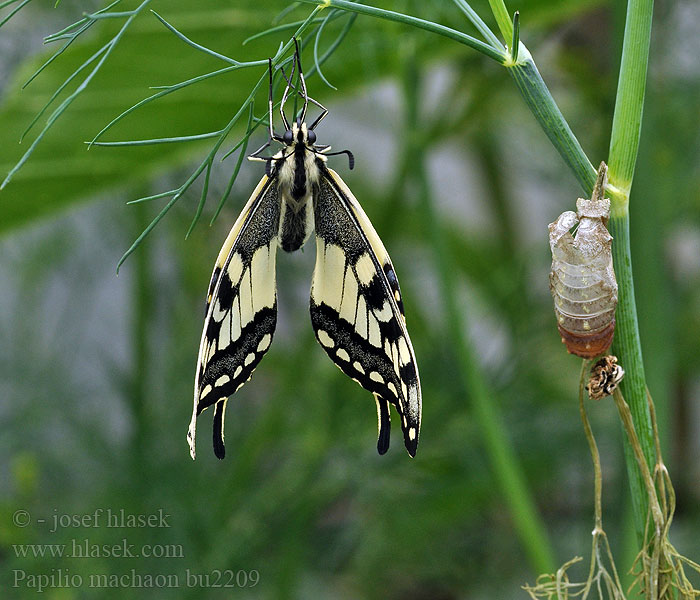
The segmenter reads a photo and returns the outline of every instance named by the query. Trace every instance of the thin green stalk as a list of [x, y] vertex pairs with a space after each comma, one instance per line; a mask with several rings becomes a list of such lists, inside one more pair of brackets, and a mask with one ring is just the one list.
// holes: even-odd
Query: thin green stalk
[[[149, 436], [148, 431], [150, 420], [149, 401], [151, 397], [148, 378], [149, 368], [149, 325], [152, 321], [153, 291], [153, 279], [151, 271], [151, 253], [147, 249], [137, 255], [134, 267], [133, 301], [132, 346], [134, 361], [132, 382], [132, 389], [129, 395], [129, 401], [133, 423], [133, 431], [131, 460], [138, 465], [136, 472], [145, 476], [149, 470], [143, 468], [150, 455], [146, 446]], [[137, 230], [141, 230], [149, 221], [148, 212], [146, 205], [139, 205], [135, 210], [134, 223]]]
[[404, 24], [419, 28], [452, 39], [468, 46], [480, 52], [502, 64], [507, 60], [507, 54], [503, 48], [496, 48], [464, 33], [436, 23], [408, 15], [346, 0], [298, 0], [302, 2], [326, 7], [337, 8]]
[[212, 165], [213, 161], [207, 162], [204, 181], [200, 195], [200, 199], [191, 224], [185, 236], [185, 240], [187, 240], [194, 229], [201, 216], [204, 207], [206, 203], [207, 195], [208, 191]]
[[0, 2], [0, 9], [2, 9], [20, 0], [6, 0], [2, 2]]
[[622, 192], [621, 202], [613, 203], [612, 210], [613, 216], [626, 212], [627, 205], [622, 200], [628, 200], [633, 178], [640, 138], [652, 22], [653, 0], [629, 0], [627, 13], [620, 70], [612, 128], [609, 157], [609, 184]]
[[25, 88], [37, 77], [73, 43], [79, 36], [90, 28], [96, 21], [92, 20], [81, 26], [74, 34], [68, 34], [66, 43], [38, 68], [27, 80], [22, 86], [22, 90]]
[[412, 159], [411, 177], [416, 181], [422, 218], [430, 235], [430, 240], [441, 288], [441, 295], [445, 303], [446, 320], [449, 324], [449, 331], [464, 389], [468, 392], [497, 483], [502, 493], [521, 543], [533, 569], [539, 572], [550, 572], [554, 564], [553, 553], [545, 528], [524, 478], [515, 453], [503, 424], [504, 420], [468, 340], [462, 333], [467, 329], [466, 315], [458, 300], [458, 269], [445, 242], [446, 238], [435, 210], [425, 165], [425, 144], [421, 143], [410, 133], [418, 131], [417, 118], [418, 75], [415, 71], [415, 61], [410, 61], [405, 78], [407, 105], [407, 129], [409, 136], [406, 146], [406, 152]]
[[[24, 138], [39, 120], [54, 101], [73, 80], [78, 77], [83, 70], [102, 57], [102, 59], [109, 48], [109, 42], [97, 51], [62, 82], [43, 106], [35, 115], [23, 132], [20, 137], [20, 144]], [[49, 120], [54, 119], [61, 114], [59, 111], [65, 110], [67, 100], [62, 105], [54, 111]], [[28, 157], [29, 151], [25, 156]], [[26, 160], [24, 156], [23, 160]], [[36, 140], [34, 143], [37, 144]]]
[[467, 329], [465, 313], [458, 300], [457, 268], [444, 241], [445, 237], [436, 216], [424, 166], [417, 155], [413, 155], [420, 191], [420, 201], [423, 220], [431, 234], [431, 241], [441, 286], [441, 294], [445, 303], [446, 321], [450, 323], [451, 340], [463, 380], [463, 387], [468, 393], [497, 484], [503, 495], [519, 539], [534, 571], [541, 573], [552, 572], [554, 563], [553, 552], [543, 523], [524, 477], [515, 452], [503, 424], [505, 420], [499, 409], [498, 400], [490, 390], [469, 342], [462, 333]]
[[[322, 33], [325, 26], [329, 20], [338, 14], [343, 14], [339, 11], [331, 11], [319, 26], [315, 37], [313, 50], [314, 64], [316, 65], [319, 76], [326, 85], [332, 89], [337, 91], [337, 88], [330, 83], [323, 74], [319, 64], [318, 51], [319, 44]], [[351, 15], [351, 17], [355, 17], [357, 15]]]
[[[596, 172], [552, 97], [526, 47], [521, 42], [516, 54], [517, 62], [512, 60], [510, 53], [500, 46], [496, 48], [463, 33], [429, 21], [406, 15], [344, 0], [299, 0], [303, 2], [337, 8], [393, 21], [416, 27], [442, 35], [464, 44], [485, 54], [508, 68], [523, 96], [526, 103], [550, 140], [574, 174], [585, 193], [591, 193], [596, 177]], [[513, 25], [502, 0], [490, 0], [492, 9], [505, 39], [511, 41], [513, 37]]]
[[586, 411], [584, 402], [585, 396], [584, 392], [587, 379], [588, 379], [591, 361], [585, 358], [582, 363], [579, 381], [579, 410], [585, 434], [589, 447], [593, 464], [594, 472], [594, 503], [595, 525], [596, 530], [602, 530], [602, 472], [600, 456], [598, 449]]
[[510, 48], [511, 57], [513, 62], [517, 64], [518, 62], [519, 49], [520, 43], [519, 39], [520, 33], [519, 16], [519, 12], [515, 11], [513, 19], [513, 31], [512, 40]]
[[[617, 321], [613, 350], [627, 372], [620, 389], [628, 402], [642, 451], [649, 466], [654, 464], [653, 435], [646, 394], [646, 385], [634, 292], [631, 260], [628, 204], [639, 144], [651, 31], [653, 0], [630, 0], [628, 6], [619, 79], [611, 137], [609, 160], [609, 174], [611, 205], [609, 228], [615, 240], [613, 247], [613, 258], [619, 289], [619, 300], [616, 317]], [[632, 496], [635, 525], [638, 541], [643, 541], [648, 511], [648, 500], [641, 472], [626, 440], [625, 453]]]
[[[94, 18], [85, 17], [61, 31], [44, 39], [45, 44], [62, 39], [69, 40], [45, 62], [36, 70], [22, 86], [22, 90], [26, 87], [47, 67], [56, 59], [82, 34], [95, 24], [98, 21]], [[115, 0], [110, 4], [94, 14], [97, 15], [106, 12], [114, 6], [118, 4], [121, 0]], [[66, 33], [75, 29], [73, 33]]]
[[190, 141], [198, 141], [208, 139], [216, 138], [220, 136], [223, 131], [220, 130], [212, 132], [185, 136], [148, 139], [101, 142], [93, 141], [84, 143], [90, 146], [114, 147], [121, 146], [143, 146], [161, 144], [178, 143]]
[[[250, 36], [243, 41], [241, 45], [245, 45], [252, 41], [259, 39], [266, 36], [273, 35], [287, 31], [294, 30], [304, 23], [305, 19], [293, 22], [287, 23], [266, 29]], [[341, 13], [338, 11], [331, 11], [337, 14], [331, 14], [330, 17], [320, 17], [313, 20], [311, 24], [320, 24], [327, 20], [332, 20], [338, 17]]]
[[136, 13], [132, 10], [133, 11], [110, 12], [98, 11], [94, 13], [84, 13], [85, 17], [91, 20], [101, 20], [113, 18], [117, 18], [120, 19], [130, 17]]
[[[625, 377], [621, 384], [622, 393], [628, 400], [642, 449], [648, 463], [652, 465], [654, 460], [652, 428], [646, 401], [646, 385], [633, 284], [628, 218], [616, 216], [610, 219], [608, 226], [613, 239], [613, 258], [618, 286], [618, 302], [613, 352], [625, 370]], [[647, 497], [641, 473], [627, 441], [625, 438], [625, 455], [632, 496], [635, 530], [639, 541], [643, 540], [648, 507]]]
[[500, 47], [501, 44], [496, 36], [480, 17], [476, 11], [464, 0], [453, 0], [457, 6], [468, 18], [483, 37], [494, 47]]
[[151, 9], [152, 14], [172, 33], [182, 41], [199, 51], [215, 58], [236, 66], [241, 66], [240, 62], [230, 58], [203, 46], [195, 42], [186, 36], [174, 27], [155, 11]]
[[584, 191], [588, 194], [592, 191], [596, 177], [596, 171], [567, 123], [542, 78], [535, 64], [525, 46], [521, 43], [519, 47], [518, 62], [507, 66], [527, 105], [539, 123], [543, 130], [566, 164], [571, 170]]
[[513, 35], [513, 25], [505, 4], [503, 0], [489, 0], [489, 4], [502, 36], [504, 40], [511, 40]]
[[[173, 93], [187, 86], [222, 74], [229, 71], [242, 68], [236, 64], [194, 77], [182, 82], [165, 87], [158, 92], [138, 102], [122, 112], [105, 125], [93, 138], [87, 148], [97, 144], [97, 140], [108, 130], [121, 120], [134, 111], [146, 104], [166, 95]], [[264, 64], [262, 60], [257, 62]], [[152, 89], [160, 89], [157, 86]]]
[[[6, 23], [18, 12], [27, 4], [32, 0], [23, 0], [20, 4], [11, 11], [4, 19], [0, 20], [0, 28]], [[13, 2], [7, 2], [0, 6], [0, 8], [3, 8]]]
[[[254, 108], [254, 102], [251, 100], [248, 120], [246, 128], [246, 134], [241, 141], [236, 147], [241, 147], [235, 167], [224, 192], [219, 202], [210, 222], [210, 227], [214, 223], [225, 203], [236, 180], [240, 171], [244, 158], [247, 153], [247, 149], [250, 136], [253, 130]], [[231, 153], [236, 149], [226, 153], [222, 159], [222, 161]]]

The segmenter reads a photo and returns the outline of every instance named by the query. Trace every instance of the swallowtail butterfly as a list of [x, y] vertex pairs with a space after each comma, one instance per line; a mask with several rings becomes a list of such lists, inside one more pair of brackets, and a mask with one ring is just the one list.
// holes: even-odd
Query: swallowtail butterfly
[[[604, 353], [612, 343], [615, 326], [615, 312], [617, 304], [617, 284], [613, 267], [611, 248], [612, 238], [606, 227], [610, 212], [610, 200], [603, 197], [607, 178], [607, 165], [603, 162], [600, 167], [598, 177], [591, 199], [577, 199], [577, 213], [566, 211], [553, 223], [549, 224], [549, 235], [552, 254], [552, 264], [550, 276], [550, 289], [553, 297], [559, 332], [568, 352], [585, 358], [592, 358]], [[578, 224], [574, 238], [569, 230]]]
[[[206, 312], [195, 377], [193, 413], [187, 436], [191, 455], [195, 459], [196, 418], [204, 410], [213, 405], [213, 441], [215, 456], [224, 458], [224, 415], [227, 401], [250, 377], [269, 347], [275, 330], [277, 309], [275, 275], [275, 263], [278, 246], [288, 252], [300, 249], [315, 229], [316, 260], [311, 289], [310, 311], [312, 325], [320, 345], [340, 369], [375, 396], [378, 415], [378, 453], [384, 455], [390, 444], [390, 403], [398, 410], [406, 449], [413, 458], [417, 449], [421, 419], [421, 392], [416, 361], [406, 326], [399, 283], [391, 260], [364, 211], [340, 176], [326, 165], [328, 156], [346, 153], [352, 169], [355, 160], [349, 151], [330, 153], [330, 146], [317, 145], [315, 128], [329, 112], [320, 103], [308, 97], [297, 46], [279, 111], [286, 131], [280, 136], [273, 131], [272, 63], [270, 59], [269, 141], [249, 158], [266, 162], [266, 172], [233, 226], [217, 258], [207, 294]], [[292, 89], [296, 68], [303, 107], [298, 117], [289, 124], [283, 107]], [[310, 126], [305, 121], [309, 101], [322, 111]], [[274, 140], [283, 147], [271, 157], [259, 156]]]

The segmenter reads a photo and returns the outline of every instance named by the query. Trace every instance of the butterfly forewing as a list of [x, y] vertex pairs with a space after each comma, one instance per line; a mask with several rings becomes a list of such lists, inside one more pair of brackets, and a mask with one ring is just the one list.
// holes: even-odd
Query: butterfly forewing
[[319, 188], [314, 198], [314, 214], [317, 244], [317, 255], [311, 294], [311, 320], [317, 339], [329, 356], [341, 370], [376, 396], [379, 426], [378, 449], [382, 455], [389, 446], [390, 419], [388, 403], [394, 404], [400, 416], [405, 445], [410, 455], [415, 456], [420, 429], [421, 401], [419, 378], [412, 346], [406, 329], [400, 290], [393, 266], [383, 245], [366, 215], [348, 188], [335, 172], [323, 167]]
[[195, 438], [196, 418], [207, 407], [215, 405], [213, 438], [216, 455], [220, 458], [224, 456], [223, 419], [227, 398], [246, 382], [270, 345], [276, 324], [275, 260], [277, 251], [280, 210], [279, 191], [275, 177], [263, 177], [229, 234], [219, 254], [208, 290], [205, 322], [200, 347], [195, 381], [193, 414], [188, 433], [191, 455], [195, 457]]

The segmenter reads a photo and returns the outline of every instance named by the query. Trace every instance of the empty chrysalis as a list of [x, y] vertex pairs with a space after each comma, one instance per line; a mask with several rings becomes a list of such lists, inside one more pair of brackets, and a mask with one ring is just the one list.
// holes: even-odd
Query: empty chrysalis
[[[603, 197], [607, 178], [607, 166], [603, 161], [599, 167], [598, 176], [591, 199], [577, 199], [577, 212], [567, 211], [561, 214], [557, 220], [549, 225], [549, 236], [552, 258], [550, 285], [559, 332], [568, 352], [584, 358], [592, 358], [604, 353], [612, 343], [615, 325], [615, 313], [617, 302], [617, 284], [614, 271], [611, 250], [612, 237], [609, 233], [606, 226], [610, 213], [610, 200]], [[578, 224], [574, 236], [570, 230]]]

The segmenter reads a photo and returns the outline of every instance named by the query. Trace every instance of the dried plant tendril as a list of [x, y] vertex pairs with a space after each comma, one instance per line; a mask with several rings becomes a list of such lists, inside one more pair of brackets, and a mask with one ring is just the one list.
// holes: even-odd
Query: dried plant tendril
[[[549, 225], [549, 235], [552, 258], [550, 285], [560, 335], [569, 352], [584, 358], [592, 358], [604, 353], [611, 345], [614, 333], [617, 298], [617, 284], [614, 273], [611, 249], [612, 238], [606, 226], [610, 211], [610, 200], [603, 197], [607, 178], [607, 164], [601, 163], [592, 199], [577, 199], [577, 213], [567, 211], [561, 214], [557, 220]], [[573, 236], [570, 231], [578, 223], [577, 232]]]

